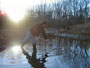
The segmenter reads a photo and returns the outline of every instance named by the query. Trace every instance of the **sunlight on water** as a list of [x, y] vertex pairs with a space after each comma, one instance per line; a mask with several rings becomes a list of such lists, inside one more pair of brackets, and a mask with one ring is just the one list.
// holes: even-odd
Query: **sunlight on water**
[[21, 49], [19, 45], [15, 45], [17, 46], [12, 47], [12, 50], [14, 54], [19, 54], [17, 53], [21, 52]]
[[[37, 46], [37, 60], [39, 59], [41, 60], [44, 56], [44, 55], [47, 51], [48, 57], [47, 56], [46, 60], [45, 64], [44, 64], [46, 68], [90, 68], [90, 45], [89, 47], [90, 43], [85, 41], [86, 42], [82, 41], [84, 42], [81, 41], [63, 38], [57, 39], [56, 37], [55, 39], [51, 38], [48, 43], [45, 44], [43, 41], [38, 42], [36, 48]], [[30, 61], [33, 59], [27, 59], [25, 55], [22, 52], [21, 47], [20, 49], [20, 44], [16, 42], [12, 43], [11, 41], [11, 46], [6, 49], [6, 50], [1, 53], [0, 54], [0, 62], [1, 66], [3, 64], [8, 64], [12, 65], [15, 64], [19, 64], [19, 65], [23, 63], [24, 63], [32, 65], [33, 64], [30, 64]], [[33, 48], [31, 44], [26, 44], [24, 47], [24, 48], [26, 51], [26, 53], [27, 51], [32, 58], [33, 52]], [[89, 56], [89, 57], [87, 56], [88, 54]]]
[[0, 63], [1, 65], [8, 64], [17, 64], [28, 63], [26, 58], [27, 57], [23, 55], [20, 44], [19, 44], [15, 42], [16, 43], [13, 43], [9, 44], [14, 46], [12, 46], [6, 47], [8, 48], [4, 51], [0, 53]]

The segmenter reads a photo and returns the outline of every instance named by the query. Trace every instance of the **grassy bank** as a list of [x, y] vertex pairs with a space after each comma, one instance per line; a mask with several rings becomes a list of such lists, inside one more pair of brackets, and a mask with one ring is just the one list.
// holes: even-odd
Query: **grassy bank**
[[69, 33], [74, 34], [72, 33], [77, 34], [90, 35], [90, 22], [88, 23], [86, 23], [77, 25], [73, 25], [69, 27], [65, 28], [62, 28], [58, 31], [61, 33]]

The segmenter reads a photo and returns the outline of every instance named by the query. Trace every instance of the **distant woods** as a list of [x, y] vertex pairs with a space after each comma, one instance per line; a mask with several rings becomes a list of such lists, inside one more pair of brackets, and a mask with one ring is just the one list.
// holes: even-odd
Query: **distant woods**
[[45, 20], [46, 21], [48, 22], [48, 26], [50, 27], [54, 27], [59, 28], [61, 26], [63, 26], [64, 27], [78, 24], [87, 23], [90, 21], [90, 0], [54, 0], [56, 1], [52, 1], [52, 3], [48, 4], [46, 2], [43, 4], [41, 4], [37, 6], [33, 7], [33, 9], [28, 10], [25, 21], [29, 22], [26, 24], [31, 24], [40, 22]]

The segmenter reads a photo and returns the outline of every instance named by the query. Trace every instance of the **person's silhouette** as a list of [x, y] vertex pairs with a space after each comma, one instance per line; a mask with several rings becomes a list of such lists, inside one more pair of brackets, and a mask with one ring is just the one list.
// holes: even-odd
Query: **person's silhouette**
[[41, 59], [43, 60], [37, 59], [36, 55], [37, 53], [36, 45], [34, 43], [33, 48], [33, 52], [31, 57], [28, 53], [28, 52], [25, 51], [23, 47], [23, 45], [21, 48], [23, 53], [26, 57], [28, 59], [28, 63], [31, 64], [32, 67], [37, 68], [45, 68], [44, 62], [45, 64], [46, 60], [45, 60], [47, 56], [46, 56], [43, 58]]
[[[37, 24], [29, 29], [27, 32], [21, 47], [23, 53], [26, 57], [28, 60], [28, 62], [33, 66], [31, 67], [38, 68], [45, 68], [44, 62], [45, 64], [46, 61], [45, 60], [47, 56], [45, 56], [41, 61], [39, 58], [38, 60], [36, 56], [37, 52], [36, 45], [37, 37], [41, 37], [39, 38], [42, 39], [46, 41], [47, 41], [46, 33], [44, 29], [46, 26], [46, 22], [45, 21], [41, 22], [43, 23]], [[28, 42], [29, 42], [29, 40], [32, 42], [33, 50], [32, 56], [31, 56], [24, 50], [23, 46]]]

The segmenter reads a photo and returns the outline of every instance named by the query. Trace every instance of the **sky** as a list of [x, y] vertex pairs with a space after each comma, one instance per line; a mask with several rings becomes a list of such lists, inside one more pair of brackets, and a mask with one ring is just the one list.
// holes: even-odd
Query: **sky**
[[50, 3], [55, 0], [0, 0], [1, 1], [0, 4], [0, 9], [2, 9], [5, 13], [6, 11], [6, 13], [10, 18], [12, 20], [16, 22], [20, 20], [25, 16], [27, 9], [31, 8], [36, 5], [38, 5], [45, 2], [46, 1], [48, 3]]

